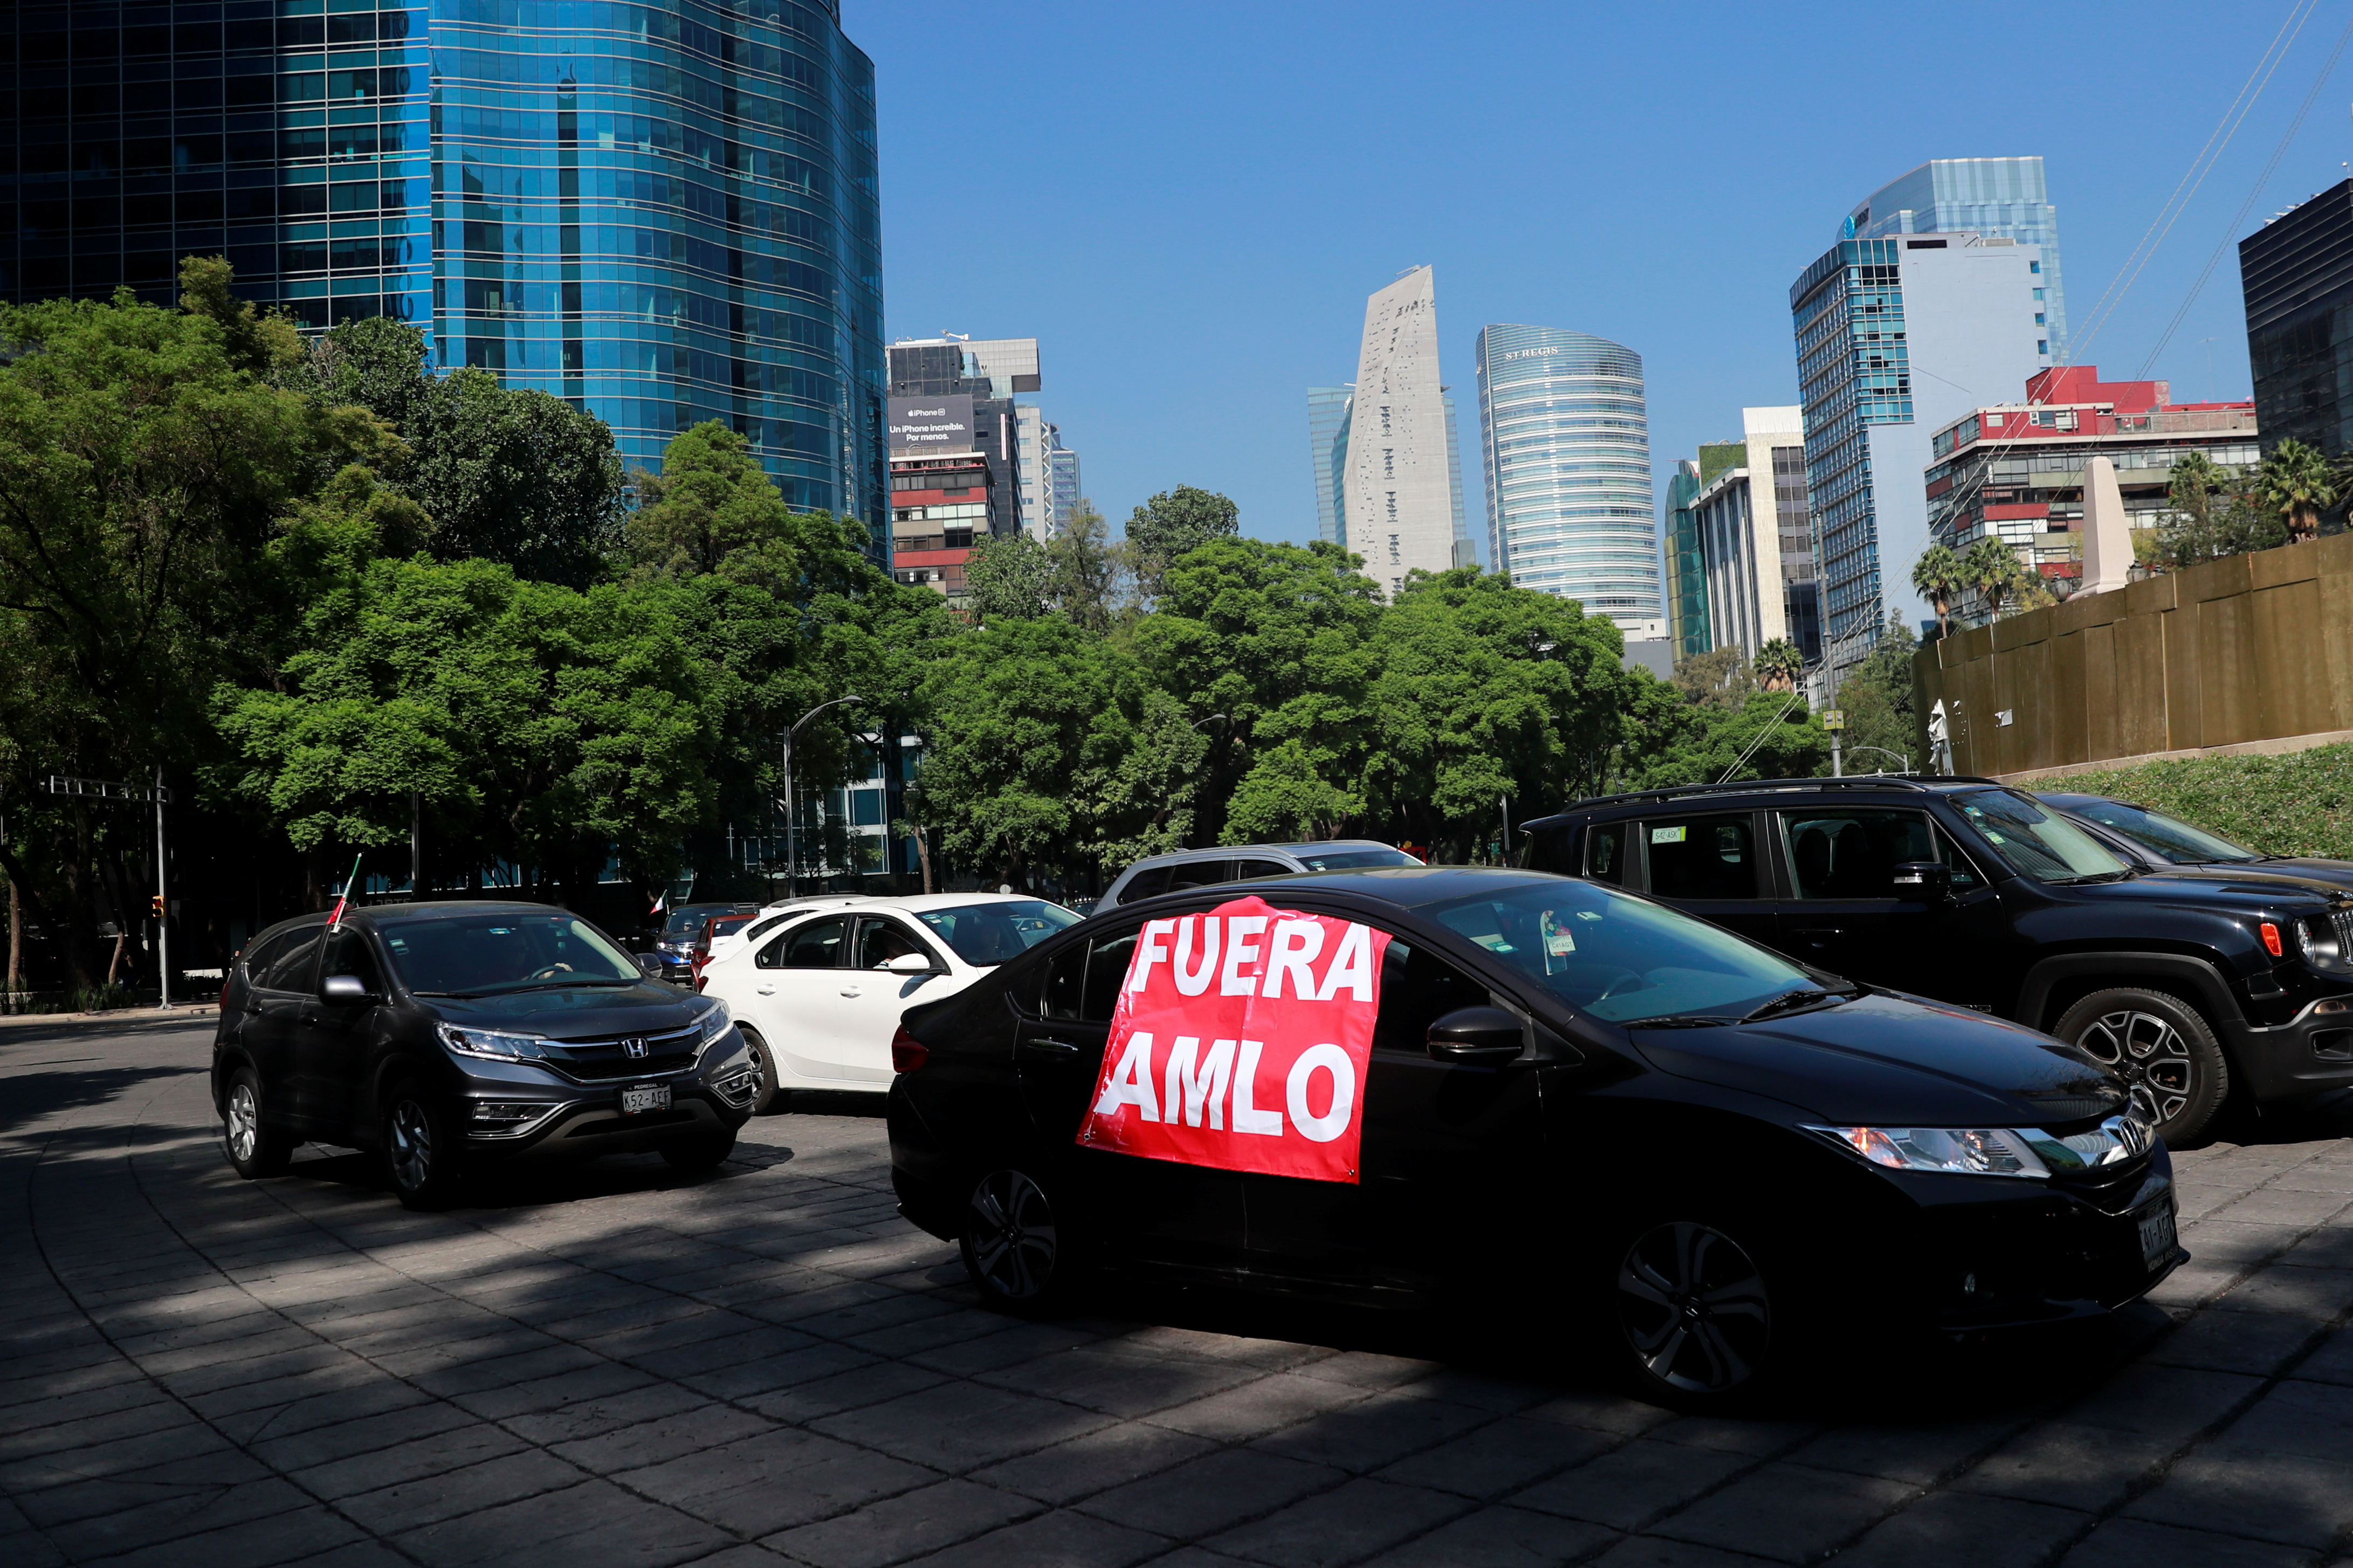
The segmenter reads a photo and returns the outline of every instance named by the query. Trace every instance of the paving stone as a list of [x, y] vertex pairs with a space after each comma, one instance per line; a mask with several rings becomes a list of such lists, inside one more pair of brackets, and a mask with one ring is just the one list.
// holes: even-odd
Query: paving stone
[[365, 1529], [387, 1536], [500, 1504], [579, 1484], [586, 1477], [583, 1471], [539, 1449], [527, 1449], [340, 1500], [336, 1508]]
[[185, 1489], [176, 1496], [47, 1527], [51, 1542], [79, 1562], [198, 1537], [206, 1532], [313, 1507], [313, 1500], [295, 1486], [274, 1477], [224, 1488]]
[[2058, 1568], [2305, 1568], [2310, 1558], [2302, 1549], [2271, 1543], [2239, 1541], [2227, 1536], [2131, 1519], [2112, 1519], [2103, 1523], [2062, 1559]]
[[2307, 1358], [2295, 1367], [2294, 1375], [2299, 1379], [2345, 1385], [2353, 1385], [2353, 1328], [2339, 1328], [2327, 1334]]
[[1198, 1540], [1249, 1519], [1264, 1516], [1303, 1497], [1339, 1485], [1345, 1477], [1327, 1468], [1250, 1450], [1226, 1449], [1100, 1493], [1077, 1505], [1085, 1513], [1176, 1540]]
[[873, 1500], [908, 1491], [939, 1479], [934, 1471], [805, 1431], [778, 1429], [641, 1469], [622, 1472], [614, 1479], [636, 1493], [659, 1500], [744, 1538], [757, 1538], [833, 1516]]
[[1514, 1508], [1490, 1506], [1448, 1523], [1371, 1559], [1366, 1568], [1549, 1568], [1585, 1560], [1614, 1538], [1615, 1532], [1605, 1528]]
[[1683, 1508], [1756, 1462], [1745, 1455], [1666, 1444], [1647, 1437], [1637, 1439], [1511, 1497], [1514, 1505], [1630, 1531]]
[[2144, 1352], [2144, 1359], [2152, 1363], [2263, 1376], [2274, 1374], [2322, 1335], [2321, 1325], [2297, 1317], [2254, 1312], [2200, 1311]]
[[1546, 1420], [1627, 1436], [1640, 1436], [1679, 1419], [1675, 1412], [1620, 1396], [1588, 1393], [1559, 1394], [1525, 1412], [1533, 1419]]
[[1255, 1447], [1361, 1474], [1492, 1422], [1496, 1418], [1488, 1410], [1423, 1397], [1409, 1390], [1377, 1394], [1340, 1409], [1323, 1413], [1255, 1441]]
[[964, 1479], [948, 1479], [821, 1521], [794, 1528], [769, 1538], [762, 1544], [816, 1568], [879, 1568], [973, 1538], [1044, 1511], [1044, 1504]]
[[605, 1474], [652, 1465], [771, 1430], [772, 1424], [754, 1414], [715, 1404], [702, 1404], [649, 1420], [640, 1420], [616, 1426], [596, 1436], [552, 1444], [549, 1450], [567, 1462], [592, 1472]]
[[1628, 1537], [1592, 1560], [1596, 1568], [1753, 1568], [1774, 1560], [1651, 1535]]
[[1212, 1550], [1283, 1568], [1335, 1568], [1425, 1531], [1468, 1510], [1468, 1504], [1457, 1495], [1360, 1478], [1336, 1489], [1303, 1499], [1268, 1516], [1212, 1537], [1207, 1543]]
[[1915, 1486], [1875, 1477], [1818, 1469], [1789, 1462], [1773, 1462], [1650, 1527], [1651, 1533], [1799, 1563], [1817, 1560], [1920, 1494]]
[[2069, 1423], [2181, 1440], [2216, 1422], [2261, 1386], [2261, 1380], [2251, 1376], [2170, 1366], [2138, 1365], [2128, 1368], [2064, 1411]]
[[1622, 1440], [1613, 1436], [1517, 1416], [1502, 1418], [1402, 1459], [1377, 1472], [1380, 1479], [1441, 1489], [1473, 1499], [1491, 1499], [1616, 1447]]
[[108, 1568], [247, 1568], [316, 1558], [333, 1549], [364, 1541], [357, 1528], [322, 1507], [307, 1506], [195, 1534], [175, 1533], [170, 1538], [104, 1559]]
[[501, 1426], [480, 1423], [292, 1472], [296, 1479], [315, 1495], [327, 1500], [466, 1468], [522, 1450], [524, 1441]]
[[726, 1532], [670, 1508], [629, 1494], [606, 1482], [592, 1480], [575, 1487], [507, 1502], [396, 1536], [393, 1543], [412, 1560], [435, 1568], [457, 1568], [492, 1562], [504, 1568], [576, 1568], [591, 1562], [598, 1568], [660, 1565], [688, 1562], [735, 1543]]
[[2035, 1568], [2063, 1543], [2091, 1528], [2092, 1516], [2075, 1510], [2015, 1500], [1958, 1492], [1945, 1492], [1926, 1498], [1879, 1523], [1833, 1560], [1842, 1568], [1917, 1568], [1920, 1564], [1943, 1562], [1967, 1563], [1970, 1568]]
[[686, 1410], [707, 1407], [711, 1402], [690, 1390], [658, 1382], [646, 1382], [642, 1385], [595, 1393], [550, 1407], [530, 1409], [501, 1418], [501, 1424], [532, 1443], [547, 1446], [581, 1441], [632, 1426], [674, 1416]]
[[1018, 1391], [1061, 1400], [1130, 1418], [1187, 1404], [1261, 1378], [1264, 1373], [1253, 1366], [1185, 1356], [1157, 1355], [1131, 1344], [1092, 1343], [976, 1373], [978, 1380]]
[[1063, 1404], [972, 1384], [952, 1384], [810, 1423], [812, 1429], [952, 1473], [970, 1469], [1113, 1425], [1112, 1417]]
[[2344, 1209], [2350, 1200], [2345, 1194], [2327, 1190], [2316, 1191], [2285, 1186], [2274, 1182], [2218, 1211], [2216, 1219], [2301, 1228], [2324, 1224]]
[[1060, 1506], [1172, 1468], [1217, 1448], [1210, 1440], [1144, 1423], [1121, 1423], [972, 1472], [972, 1479]]
[[1647, 1435], [1658, 1441], [1765, 1458], [1789, 1451], [1822, 1429], [1817, 1425], [1784, 1421], [1732, 1419], [1687, 1416], [1656, 1427]]
[[[761, 1392], [745, 1391], [733, 1396], [775, 1420], [800, 1424], [884, 1403], [950, 1383], [949, 1375], [919, 1366], [879, 1360], [843, 1346], [823, 1345], [763, 1364], [763, 1376], [741, 1380], [763, 1384]], [[824, 1376], [802, 1377], [820, 1365], [837, 1365], [850, 1361], [849, 1368]], [[697, 1386], [726, 1387], [730, 1380], [714, 1376], [689, 1379]]]
[[2274, 1385], [2221, 1436], [2221, 1442], [2234, 1449], [2258, 1449], [2278, 1454], [2303, 1456], [2341, 1465], [2353, 1465], [2353, 1399], [2334, 1384], [2292, 1379]]
[[2353, 1529], [2353, 1464], [2218, 1445], [2178, 1459], [2157, 1488], [2132, 1501], [2125, 1515], [2263, 1541], [2320, 1549]]
[[1166, 1552], [1169, 1541], [1069, 1510], [1057, 1510], [997, 1531], [916, 1561], [925, 1568], [1124, 1568]]
[[257, 1458], [284, 1472], [388, 1448], [414, 1440], [480, 1425], [459, 1409], [436, 1402], [365, 1416], [250, 1445]]
[[2005, 1440], [2021, 1424], [2011, 1417], [1914, 1426], [1859, 1426], [1837, 1428], [1804, 1443], [1788, 1455], [1793, 1461], [1814, 1468], [1883, 1478], [1926, 1488]]
[[2289, 1314], [2319, 1321], [2333, 1321], [2353, 1304], [2353, 1269], [2294, 1267], [2283, 1263], [2264, 1268], [2216, 1299], [2213, 1306], [2218, 1310]]
[[1155, 1423], [1222, 1440], [1238, 1441], [1267, 1434], [1357, 1402], [1367, 1396], [1354, 1385], [1311, 1379], [1293, 1373], [1276, 1373], [1217, 1394], [1155, 1413], [1146, 1418]]
[[2041, 1425], [2009, 1441], [1953, 1482], [1955, 1489], [2095, 1512], [2112, 1506], [2166, 1459], [2176, 1446], [2168, 1439], [2058, 1422]]

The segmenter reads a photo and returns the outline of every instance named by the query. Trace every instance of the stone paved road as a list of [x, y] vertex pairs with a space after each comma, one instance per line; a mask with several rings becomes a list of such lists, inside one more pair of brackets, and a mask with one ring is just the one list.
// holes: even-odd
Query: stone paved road
[[359, 1157], [309, 1152], [287, 1178], [245, 1184], [222, 1160], [203, 1089], [209, 1024], [101, 1034], [87, 1026], [7, 1029], [0, 1051], [0, 1563], [334, 1564], [1739, 1564], [1798, 1563], [2245, 1568], [2353, 1562], [2353, 1107], [2182, 1157], [2188, 1266], [2152, 1303], [2105, 1329], [1872, 1373], [1864, 1394], [1773, 1422], [1681, 1419], [1525, 1356], [1543, 1326], [1403, 1323], [1176, 1293], [1113, 1300], [1100, 1319], [1023, 1325], [976, 1310], [949, 1249], [894, 1217], [881, 1121], [843, 1107], [760, 1120], [721, 1175], [685, 1183], [649, 1157], [495, 1188], [479, 1206], [427, 1217], [398, 1209]]

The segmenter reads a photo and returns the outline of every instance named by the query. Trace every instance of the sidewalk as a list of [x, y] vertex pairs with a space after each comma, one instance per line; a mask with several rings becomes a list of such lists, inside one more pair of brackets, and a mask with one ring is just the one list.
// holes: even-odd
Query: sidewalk
[[0, 1016], [0, 1037], [5, 1037], [5, 1031], [14, 1028], [68, 1026], [98, 1026], [110, 1032], [155, 1024], [180, 1024], [196, 1020], [209, 1020], [218, 1014], [217, 1003], [210, 1002], [179, 1005], [167, 1009], [146, 1005], [92, 1013], [13, 1014]]

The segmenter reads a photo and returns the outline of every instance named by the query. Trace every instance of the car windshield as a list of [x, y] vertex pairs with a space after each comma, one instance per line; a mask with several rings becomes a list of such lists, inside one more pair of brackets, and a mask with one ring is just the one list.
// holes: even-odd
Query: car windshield
[[2022, 794], [2007, 790], [1984, 790], [1959, 796], [1956, 804], [2017, 872], [2041, 882], [2065, 882], [2126, 875], [2130, 868], [2083, 829]]
[[2263, 858], [2259, 854], [2166, 814], [2109, 800], [2095, 800], [2070, 806], [2075, 814], [2109, 827], [2169, 862], [2179, 864], [2249, 861]]
[[691, 935], [701, 931], [706, 920], [720, 910], [712, 906], [688, 906], [673, 910], [663, 928], [665, 936], [679, 937]]
[[709, 923], [708, 931], [710, 938], [714, 939], [729, 935], [744, 928], [756, 917], [747, 914], [723, 916], [712, 919]]
[[1810, 973], [1778, 954], [1667, 907], [1586, 881], [1560, 879], [1430, 908], [1427, 913], [1539, 983], [1567, 1003], [1598, 1017], [1622, 1022], [1670, 1016], [1743, 1016], [1778, 995], [1816, 987]]
[[1055, 932], [1078, 922], [1082, 917], [1058, 904], [1043, 900], [1007, 900], [921, 911], [917, 917], [949, 945], [965, 963], [988, 967], [1009, 961]]
[[1400, 850], [1385, 847], [1338, 849], [1326, 852], [1309, 849], [1294, 849], [1291, 851], [1307, 870], [1315, 871], [1398, 866], [1417, 866], [1422, 863]]
[[468, 996], [556, 985], [611, 985], [635, 984], [642, 977], [637, 964], [592, 926], [567, 913], [510, 910], [386, 922], [379, 927], [397, 975], [411, 993]]

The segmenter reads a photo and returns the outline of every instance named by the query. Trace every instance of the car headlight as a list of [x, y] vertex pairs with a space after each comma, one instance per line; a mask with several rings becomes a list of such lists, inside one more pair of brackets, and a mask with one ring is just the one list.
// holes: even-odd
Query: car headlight
[[2339, 972], [2353, 970], [2353, 953], [2348, 953], [2346, 935], [2331, 915], [2321, 915], [2296, 921], [2294, 928], [2301, 954], [2308, 964], [2320, 969]]
[[540, 1037], [518, 1033], [467, 1028], [443, 1022], [436, 1025], [438, 1037], [448, 1048], [459, 1054], [477, 1058], [503, 1060], [542, 1059], [545, 1057], [544, 1039]]
[[694, 1020], [693, 1026], [696, 1031], [695, 1041], [698, 1047], [714, 1040], [730, 1027], [732, 1020], [725, 1002], [713, 998], [712, 1006]]
[[2036, 1178], [2047, 1178], [2051, 1171], [2024, 1135], [2010, 1129], [1941, 1129], [1847, 1127], [1809, 1127], [1805, 1130], [1822, 1135], [1878, 1165], [1894, 1170]]

